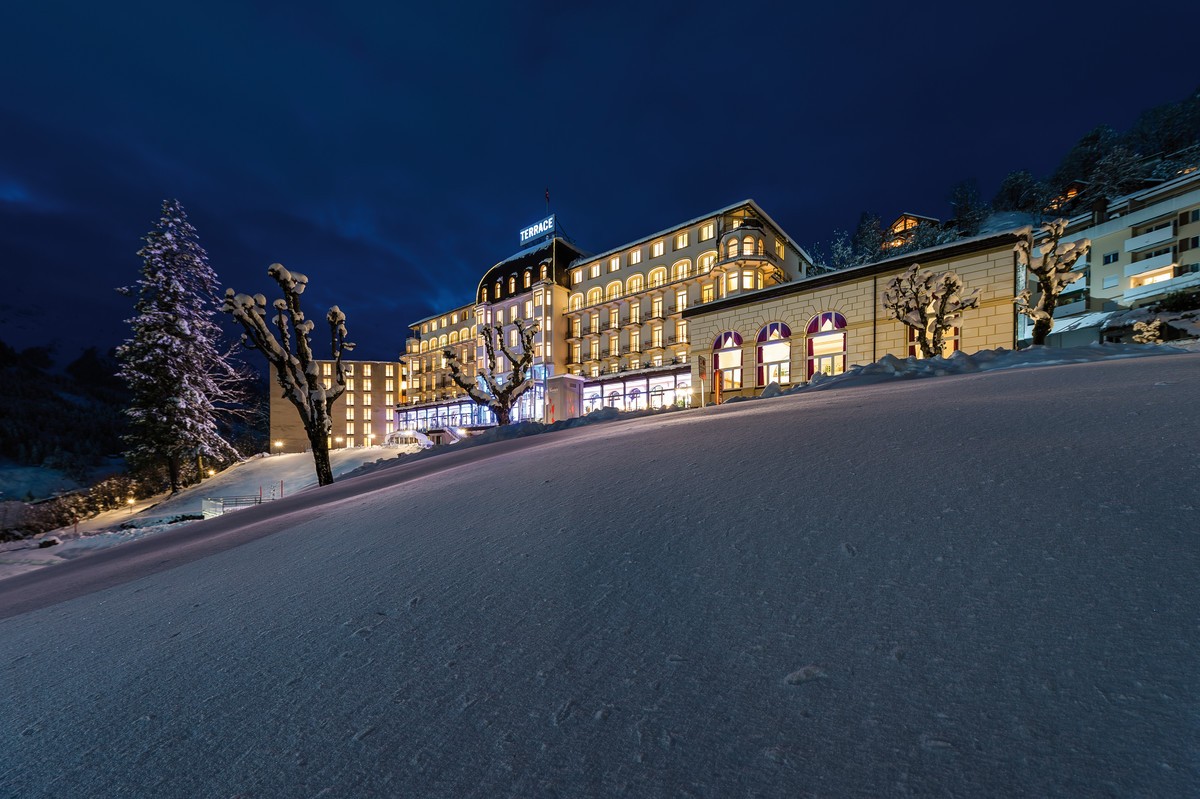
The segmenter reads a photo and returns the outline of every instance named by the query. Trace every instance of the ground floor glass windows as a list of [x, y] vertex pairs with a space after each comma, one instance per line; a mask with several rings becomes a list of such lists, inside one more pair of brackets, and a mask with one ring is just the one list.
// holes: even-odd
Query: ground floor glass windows
[[825, 312], [813, 317], [807, 327], [807, 378], [811, 380], [815, 374], [834, 375], [842, 373], [845, 369], [846, 339], [845, 329], [846, 323], [844, 316], [835, 312]]

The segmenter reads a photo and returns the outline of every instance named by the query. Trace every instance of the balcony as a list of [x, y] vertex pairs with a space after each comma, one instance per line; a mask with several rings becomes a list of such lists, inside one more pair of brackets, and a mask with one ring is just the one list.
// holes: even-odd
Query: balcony
[[1089, 287], [1089, 280], [1086, 275], [1065, 286], [1061, 292], [1061, 296], [1066, 296], [1087, 291]]
[[662, 340], [653, 340], [644, 347], [647, 351], [661, 350], [665, 348]]
[[622, 347], [622, 353], [626, 355], [633, 354], [640, 354], [642, 351], [642, 347], [640, 343], [638, 344], [633, 344]]
[[667, 338], [667, 343], [672, 346], [677, 345], [688, 345], [689, 341], [687, 336], [676, 336], [672, 335]]
[[1056, 307], [1053, 316], [1057, 319], [1083, 313], [1087, 310], [1087, 303], [1086, 299], [1081, 297], [1080, 299], [1071, 302], [1060, 304]]
[[1148, 272], [1170, 266], [1174, 263], [1174, 255], [1169, 252], [1149, 258], [1137, 261], [1124, 267], [1124, 277], [1129, 278]]
[[1178, 290], [1200, 287], [1200, 272], [1188, 272], [1167, 280], [1152, 283], [1126, 290], [1123, 295], [1122, 303], [1131, 306], [1149, 301]]
[[1162, 228], [1130, 238], [1124, 243], [1124, 252], [1129, 253], [1136, 252], [1156, 246], [1174, 239], [1174, 232], [1173, 225], [1169, 224]]
[[641, 327], [642, 321], [639, 314], [639, 316], [633, 316], [625, 318], [622, 322], [622, 327]]

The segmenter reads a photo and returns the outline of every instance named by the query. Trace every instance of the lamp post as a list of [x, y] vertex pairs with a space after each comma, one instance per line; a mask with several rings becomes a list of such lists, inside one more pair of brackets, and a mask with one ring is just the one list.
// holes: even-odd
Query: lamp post
[[282, 454], [282, 450], [284, 441], [279, 440], [274, 441], [274, 445], [278, 451], [277, 454]]
[[340, 436], [335, 437], [335, 441], [338, 449], [343, 448], [344, 444], [344, 437]]
[[127, 497], [127, 505], [129, 509], [130, 516], [132, 516], [134, 511], [133, 512], [133, 507], [135, 504], [135, 499], [132, 497]]

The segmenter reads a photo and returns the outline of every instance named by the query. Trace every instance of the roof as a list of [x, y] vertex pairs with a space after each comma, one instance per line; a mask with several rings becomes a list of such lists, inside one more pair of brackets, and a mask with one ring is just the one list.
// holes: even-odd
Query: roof
[[835, 272], [825, 273], [749, 292], [687, 309], [682, 313], [685, 319], [733, 307], [833, 285], [885, 272], [916, 262], [947, 259], [996, 247], [1014, 243], [1019, 239], [1018, 228], [998, 233], [981, 235], [898, 255], [861, 266]]

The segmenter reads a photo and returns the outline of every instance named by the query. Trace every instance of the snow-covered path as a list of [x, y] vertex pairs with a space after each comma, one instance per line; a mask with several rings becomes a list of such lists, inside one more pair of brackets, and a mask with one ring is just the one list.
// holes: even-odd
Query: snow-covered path
[[1200, 506], [1195, 398], [1200, 395], [1200, 355], [1179, 355], [859, 387], [613, 423], [524, 440], [520, 448], [392, 486], [369, 474], [372, 491], [312, 509], [288, 530], [154, 575], [0, 621], [0, 673], [11, 688], [0, 705], [0, 727], [12, 731], [0, 767], [0, 794], [20, 796], [904, 796], [1186, 796], [1200, 792], [1200, 689], [1196, 687]]

